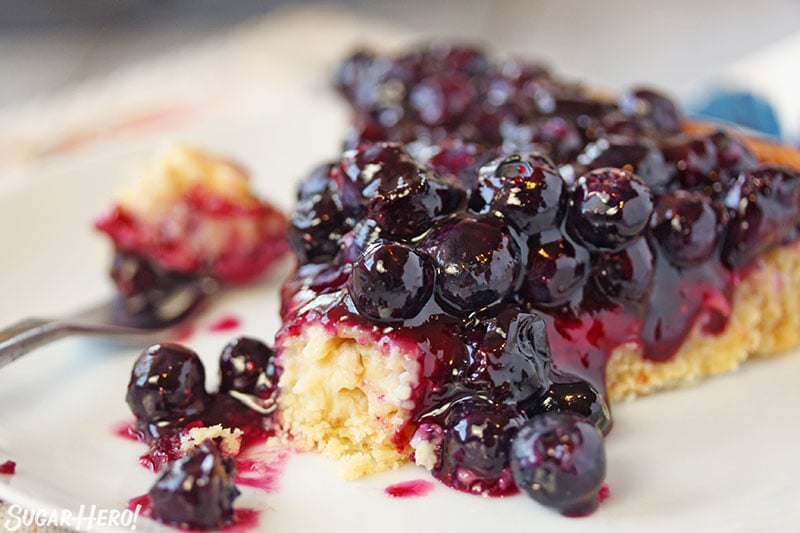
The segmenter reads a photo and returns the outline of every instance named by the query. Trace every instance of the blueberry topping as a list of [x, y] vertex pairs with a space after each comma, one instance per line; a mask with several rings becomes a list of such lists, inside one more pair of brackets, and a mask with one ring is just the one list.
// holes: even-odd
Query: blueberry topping
[[661, 250], [673, 265], [686, 267], [699, 264], [709, 259], [716, 249], [722, 227], [727, 219], [727, 212], [715, 209], [708, 197], [700, 193], [678, 190], [671, 194], [666, 194], [657, 198], [654, 213], [651, 222], [652, 230]]
[[520, 312], [515, 306], [509, 306], [487, 319], [478, 316], [468, 336], [472, 342], [472, 364], [470, 370], [470, 384], [481, 392], [490, 392], [493, 399], [497, 402], [507, 402], [515, 405], [533, 397], [540, 396], [549, 383], [550, 365], [550, 349], [544, 320], [536, 314]]
[[206, 441], [187, 455], [169, 464], [151, 489], [148, 494], [152, 503], [155, 518], [162, 522], [183, 528], [202, 530], [215, 530], [231, 524], [234, 520], [233, 500], [240, 494], [234, 483], [236, 464], [233, 458], [222, 456], [216, 446]]
[[647, 224], [653, 208], [653, 197], [647, 185], [639, 178], [633, 174], [624, 170], [612, 168], [605, 168], [592, 171], [580, 177], [571, 196], [567, 226], [575, 237], [592, 250], [605, 251], [618, 251], [641, 234]]
[[566, 187], [557, 169], [547, 157], [529, 153], [498, 158], [480, 169], [477, 187], [471, 201], [471, 207], [478, 213], [499, 213], [522, 232], [532, 235], [559, 224], [563, 216], [566, 203]]
[[331, 172], [334, 165], [331, 163], [326, 163], [316, 167], [302, 180], [297, 189], [297, 200], [302, 201], [313, 197], [317, 195], [325, 194], [329, 189]]
[[387, 322], [411, 318], [418, 314], [432, 295], [435, 277], [434, 266], [425, 254], [400, 244], [376, 243], [366, 250], [363, 256], [354, 264], [349, 292], [359, 312], [375, 320]]
[[246, 337], [239, 337], [229, 342], [224, 348], [219, 360], [220, 374], [220, 392], [236, 391], [270, 401], [270, 405], [274, 405], [278, 391], [277, 386], [278, 376], [274, 362], [275, 356], [275, 351], [259, 340]]
[[433, 126], [449, 124], [459, 120], [469, 107], [474, 97], [474, 90], [467, 77], [459, 74], [445, 75], [430, 76], [422, 80], [413, 88], [410, 94], [410, 103], [422, 123]]
[[731, 214], [726, 238], [723, 248], [723, 259], [731, 268], [747, 264], [771, 247], [782, 242], [786, 238], [791, 235], [798, 223], [798, 208], [800, 208], [800, 176], [787, 169], [776, 167], [760, 167], [749, 172], [741, 174], [726, 196], [724, 202]]
[[519, 488], [539, 503], [556, 510], [567, 516], [579, 516], [591, 513], [597, 506], [598, 494], [605, 478], [606, 462], [602, 434], [596, 426], [581, 416], [567, 412], [545, 412], [532, 418], [525, 423], [514, 438], [510, 453], [510, 463], [515, 482]]
[[644, 181], [653, 192], [661, 192], [666, 188], [672, 176], [665, 162], [663, 155], [653, 142], [644, 137], [634, 138], [613, 135], [599, 139], [585, 146], [583, 152], [575, 158], [579, 164], [588, 169], [597, 169], [605, 167], [626, 168]]
[[206, 408], [208, 401], [208, 395], [205, 389], [205, 371], [201, 361], [195, 352], [178, 344], [165, 343], [151, 346], [140, 355], [134, 366], [127, 391], [126, 401], [138, 419], [150, 423], [173, 423], [198, 414]]
[[658, 92], [650, 89], [640, 88], [626, 93], [620, 100], [620, 108], [627, 113], [640, 116], [646, 118], [656, 130], [665, 133], [676, 133], [681, 131], [680, 114], [676, 106], [669, 98]]
[[680, 135], [669, 139], [663, 143], [662, 148], [666, 161], [673, 169], [677, 183], [680, 187], [690, 190], [701, 189], [707, 194], [713, 191], [720, 192], [722, 185], [717, 183], [715, 170], [717, 163], [717, 150], [712, 138], [706, 136], [690, 137]]
[[640, 305], [644, 303], [652, 287], [655, 264], [655, 259], [648, 240], [642, 237], [621, 251], [600, 254], [595, 271], [595, 281], [602, 292], [613, 302]]
[[437, 271], [436, 294], [442, 303], [455, 311], [468, 313], [500, 303], [516, 288], [520, 268], [518, 247], [509, 234], [499, 224], [487, 219], [460, 217], [444, 223], [429, 236], [423, 245], [432, 257]]
[[307, 262], [325, 262], [333, 258], [339, 252], [339, 241], [344, 232], [349, 231], [349, 224], [337, 194], [330, 187], [320, 193], [312, 194], [299, 202], [294, 214], [287, 234], [288, 240], [297, 255]]
[[341, 259], [347, 263], [353, 263], [359, 259], [370, 245], [382, 239], [382, 230], [374, 220], [367, 218], [361, 220], [347, 233], [342, 237], [341, 246]]
[[542, 413], [552, 411], [567, 411], [584, 417], [596, 425], [604, 435], [610, 431], [612, 424], [611, 413], [603, 395], [587, 382], [568, 375], [555, 375], [552, 376], [554, 381], [542, 396], [526, 404], [524, 409], [527, 416], [532, 418]]
[[444, 417], [441, 450], [439, 460], [433, 470], [433, 475], [450, 486], [462, 491], [480, 494], [497, 495], [512, 493], [515, 489], [508, 463], [508, 450], [512, 440], [522, 421], [521, 415], [512, 407], [496, 404], [478, 397], [468, 397], [452, 405]]
[[574, 243], [569, 237], [556, 230], [550, 230], [530, 238], [527, 275], [523, 287], [525, 296], [534, 307], [543, 308], [561, 305], [565, 303], [582, 287], [590, 272], [590, 254], [584, 247]]
[[401, 144], [387, 143], [376, 143], [361, 146], [345, 153], [338, 168], [333, 169], [332, 176], [339, 193], [342, 205], [348, 209], [360, 212], [384, 179], [390, 179], [394, 176], [402, 176], [409, 173], [416, 174], [416, 166], [405, 148]]
[[398, 163], [384, 176], [368, 204], [366, 215], [375, 220], [385, 235], [400, 240], [408, 241], [429, 230], [435, 220], [461, 207], [466, 197], [466, 192], [461, 188], [449, 185], [435, 178], [427, 171], [411, 163]]

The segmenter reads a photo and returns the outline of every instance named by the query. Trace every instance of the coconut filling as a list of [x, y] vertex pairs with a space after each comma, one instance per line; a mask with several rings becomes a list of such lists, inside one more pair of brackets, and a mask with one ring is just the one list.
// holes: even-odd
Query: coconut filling
[[317, 324], [305, 324], [298, 335], [288, 335], [279, 341], [279, 363], [282, 369], [279, 385], [279, 413], [281, 425], [301, 450], [317, 450], [332, 458], [341, 460], [340, 474], [348, 480], [376, 472], [396, 468], [408, 462], [412, 454], [412, 448], [396, 436], [407, 428], [414, 406], [413, 392], [419, 381], [418, 356], [397, 346], [390, 338], [348, 325], [334, 327]]

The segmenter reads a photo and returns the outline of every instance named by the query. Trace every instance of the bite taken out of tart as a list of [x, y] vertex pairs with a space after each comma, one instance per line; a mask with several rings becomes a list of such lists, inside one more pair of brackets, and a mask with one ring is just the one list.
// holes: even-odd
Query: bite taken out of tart
[[119, 193], [117, 199], [95, 222], [95, 227], [111, 238], [115, 252], [111, 274], [119, 295], [126, 300], [126, 310], [133, 316], [146, 316], [155, 306], [160, 295], [191, 278], [206, 278], [224, 284], [240, 284], [252, 281], [266, 271], [288, 251], [285, 235], [287, 224], [285, 215], [255, 194], [250, 185], [248, 172], [238, 164], [199, 147], [187, 145], [174, 145], [163, 152], [134, 184]]
[[605, 469], [601, 435], [612, 427], [607, 402], [648, 393], [733, 369], [749, 357], [774, 354], [800, 343], [800, 174], [796, 151], [725, 128], [690, 122], [670, 99], [651, 89], [634, 89], [618, 97], [558, 78], [544, 67], [518, 60], [494, 60], [475, 47], [431, 45], [391, 57], [360, 51], [342, 63], [336, 84], [353, 108], [353, 129], [341, 158], [319, 166], [302, 182], [288, 235], [299, 264], [282, 292], [282, 328], [276, 339], [280, 423], [298, 445], [342, 460], [344, 476], [352, 478], [415, 461], [449, 486], [470, 493], [502, 496], [520, 490], [566, 514], [585, 514], [595, 507]]

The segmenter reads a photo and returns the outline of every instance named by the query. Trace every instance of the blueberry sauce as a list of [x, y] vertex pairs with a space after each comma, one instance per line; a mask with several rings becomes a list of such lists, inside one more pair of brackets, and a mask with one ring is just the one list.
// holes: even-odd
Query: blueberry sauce
[[241, 327], [241, 321], [238, 317], [231, 315], [221, 317], [221, 318], [207, 326], [208, 331], [215, 333], [228, 332], [235, 330]]
[[0, 464], [0, 475], [14, 475], [16, 470], [16, 462], [10, 460]]
[[255, 459], [249, 459], [237, 458], [237, 474], [235, 480], [236, 484], [240, 486], [247, 486], [259, 489], [267, 493], [271, 493], [277, 491], [279, 486], [279, 480], [288, 456], [283, 452], [273, 457], [266, 459], [261, 458]]
[[[800, 216], [800, 178], [792, 169], [759, 163], [747, 146], [726, 132], [682, 133], [682, 112], [669, 98], [648, 88], [635, 88], [616, 101], [598, 96], [581, 85], [556, 78], [544, 67], [515, 60], [493, 61], [480, 50], [469, 46], [436, 45], [391, 57], [360, 50], [341, 65], [335, 84], [353, 108], [353, 129], [341, 158], [320, 167], [300, 186], [301, 207], [291, 222], [299, 230], [288, 235], [300, 261], [294, 275], [282, 288], [282, 337], [296, 335], [308, 324], [321, 324], [333, 337], [345, 326], [380, 345], [392, 344], [418, 358], [420, 374], [411, 421], [394, 436], [399, 451], [412, 454], [409, 439], [422, 439], [435, 449], [434, 477], [465, 492], [501, 496], [517, 491], [507, 451], [521, 429], [536, 420], [550, 421], [568, 435], [601, 435], [585, 448], [586, 481], [580, 502], [570, 502], [567, 492], [548, 496], [549, 505], [568, 515], [594, 510], [602, 481], [602, 435], [611, 428], [605, 379], [607, 361], [616, 348], [631, 343], [650, 361], [669, 361], [696, 327], [709, 336], [723, 333], [730, 317], [732, 292], [766, 250], [796, 240]], [[528, 479], [533, 463], [515, 477]], [[541, 429], [525, 436], [535, 442]], [[565, 411], [579, 418], [558, 419]]]
[[427, 495], [435, 488], [431, 482], [424, 480], [409, 480], [411, 481], [402, 482], [391, 485], [385, 488], [384, 491], [387, 495], [393, 498], [411, 498], [422, 497]]

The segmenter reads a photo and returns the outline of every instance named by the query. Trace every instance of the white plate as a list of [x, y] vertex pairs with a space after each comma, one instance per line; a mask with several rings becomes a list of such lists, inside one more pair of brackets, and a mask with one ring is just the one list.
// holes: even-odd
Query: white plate
[[[520, 496], [497, 500], [464, 495], [437, 484], [430, 496], [395, 500], [384, 495], [384, 487], [402, 480], [430, 478], [415, 466], [350, 483], [338, 479], [335, 465], [314, 455], [291, 456], [279, 481], [279, 490], [270, 494], [245, 488], [240, 505], [261, 509], [259, 531], [336, 531], [363, 532], [536, 530], [541, 531], [757, 531], [796, 528], [800, 514], [800, 455], [796, 451], [800, 436], [797, 411], [800, 400], [800, 352], [773, 361], [750, 364], [737, 373], [712, 379], [698, 387], [664, 393], [615, 407], [615, 428], [607, 441], [610, 497], [592, 517], [565, 519]], [[156, 477], [136, 463], [145, 446], [113, 436], [111, 427], [130, 416], [123, 397], [131, 366], [139, 350], [77, 337], [43, 348], [0, 371], [0, 460], [13, 459], [19, 467], [15, 476], [0, 478], [0, 498], [38, 508], [77, 511], [81, 505], [123, 509], [128, 499], [146, 492]], [[159, 136], [102, 144], [73, 156], [65, 156], [31, 170], [21, 184], [0, 193], [0, 325], [28, 316], [54, 314], [77, 309], [110, 295], [106, 273], [109, 257], [109, 243], [92, 231], [91, 222], [116, 189], [165, 141]], [[344, 108], [330, 95], [302, 91], [271, 94], [266, 109], [212, 116], [170, 136], [199, 142], [236, 157], [254, 171], [256, 187], [285, 208], [291, 205], [294, 182], [318, 161], [334, 153], [343, 128]], [[191, 346], [201, 353], [208, 367], [210, 388], [216, 385], [215, 357], [232, 333], [211, 333], [204, 326], [231, 312], [244, 321], [240, 332], [271, 340], [278, 327], [278, 286], [286, 268], [256, 285], [226, 294], [200, 319]], [[136, 531], [155, 531], [161, 526], [140, 518]]]

